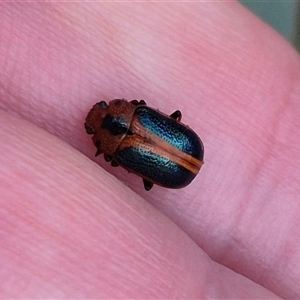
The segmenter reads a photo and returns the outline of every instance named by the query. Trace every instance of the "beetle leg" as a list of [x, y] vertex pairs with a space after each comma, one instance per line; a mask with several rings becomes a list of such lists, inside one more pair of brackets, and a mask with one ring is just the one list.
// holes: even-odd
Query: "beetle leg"
[[180, 111], [178, 110], [177, 110], [171, 114], [170, 117], [176, 120], [176, 121], [180, 121], [182, 117], [182, 115]]
[[153, 187], [153, 183], [145, 179], [143, 179], [144, 187], [146, 191], [152, 190], [150, 189]]
[[100, 150], [101, 148], [101, 141], [97, 139], [98, 140], [94, 140], [94, 145], [96, 146], [97, 150], [95, 154], [95, 158], [96, 157], [103, 153], [104, 152]]
[[102, 108], [107, 108], [108, 106], [106, 102], [102, 100], [102, 101], [99, 102], [94, 105], [94, 107], [97, 107], [98, 106]]
[[132, 100], [129, 102], [135, 105], [138, 105], [138, 100], [134, 99], [135, 100]]
[[111, 161], [111, 166], [116, 167], [120, 165], [114, 160]]
[[111, 161], [113, 157], [110, 155], [106, 154], [105, 153], [104, 158], [106, 162], [110, 162]]
[[133, 99], [135, 100], [131, 100], [130, 102], [135, 105], [137, 106], [142, 105], [146, 105], [146, 102], [143, 100], [137, 101], [139, 100]]
[[95, 131], [94, 127], [91, 126], [86, 123], [84, 124], [85, 128], [87, 134], [94, 134], [95, 132]]
[[102, 151], [98, 150], [97, 150], [95, 154], [95, 158], [96, 157], [103, 153]]
[[144, 100], [140, 100], [139, 103], [139, 105], [146, 105], [146, 102]]

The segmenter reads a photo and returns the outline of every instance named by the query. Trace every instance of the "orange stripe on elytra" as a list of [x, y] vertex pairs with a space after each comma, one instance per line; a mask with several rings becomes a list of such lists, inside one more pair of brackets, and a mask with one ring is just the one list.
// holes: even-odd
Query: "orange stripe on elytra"
[[154, 154], [164, 157], [181, 166], [185, 168], [191, 172], [197, 174], [202, 166], [203, 162], [180, 150], [175, 147], [150, 131], [146, 130], [143, 127], [141, 130], [140, 126], [133, 126], [133, 135], [127, 135], [123, 140], [119, 148], [120, 150], [123, 148], [135, 146], [139, 147]]

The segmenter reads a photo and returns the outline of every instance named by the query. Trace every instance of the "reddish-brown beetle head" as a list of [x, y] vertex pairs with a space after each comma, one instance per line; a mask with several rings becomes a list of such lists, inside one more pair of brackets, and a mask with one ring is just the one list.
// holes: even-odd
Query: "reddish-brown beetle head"
[[94, 144], [97, 149], [96, 155], [103, 153], [107, 156], [111, 156], [112, 157], [128, 131], [136, 108], [136, 105], [123, 99], [117, 99], [110, 101], [108, 105], [104, 100], [100, 102], [95, 104], [86, 117], [85, 127], [87, 134], [94, 134], [93, 139]]

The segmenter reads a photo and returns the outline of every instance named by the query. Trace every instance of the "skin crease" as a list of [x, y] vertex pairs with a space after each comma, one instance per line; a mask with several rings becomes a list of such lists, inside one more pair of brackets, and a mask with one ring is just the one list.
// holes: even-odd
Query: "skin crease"
[[[1, 67], [0, 160], [0, 239], [0, 298], [103, 298], [258, 299], [277, 298], [296, 299], [300, 297], [300, 232], [300, 215], [299, 191], [300, 183], [300, 104], [300, 59], [295, 50], [277, 33], [236, 2], [218, 2], [205, 3], [2, 3], [0, 13], [1, 43], [0, 63]], [[145, 192], [140, 178], [120, 168], [113, 168], [101, 158], [93, 159], [95, 149], [83, 126], [85, 116], [94, 103], [121, 97], [128, 99], [144, 99], [151, 106], [169, 114], [179, 108], [183, 114], [182, 121], [199, 134], [205, 146], [204, 164], [198, 176], [187, 188], [179, 190], [168, 190], [156, 186], [149, 192]]]

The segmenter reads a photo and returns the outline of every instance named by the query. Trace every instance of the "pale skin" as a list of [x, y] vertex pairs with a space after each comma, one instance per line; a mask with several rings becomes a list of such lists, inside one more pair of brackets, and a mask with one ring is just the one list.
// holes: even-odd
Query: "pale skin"
[[[0, 46], [1, 83], [0, 144], [0, 240], [0, 298], [109, 298], [250, 299], [300, 298], [300, 204], [299, 200], [300, 180], [300, 59], [296, 51], [277, 33], [236, 2], [166, 3], [58, 3], [2, 4], [0, 12], [1, 41]], [[154, 186], [150, 192], [145, 192], [140, 178], [120, 168], [113, 168], [100, 157], [94, 158], [95, 148], [83, 127], [85, 115], [96, 101], [122, 98], [143, 100], [150, 106], [169, 114], [178, 109], [183, 113], [182, 121], [199, 134], [205, 146], [204, 164], [198, 176], [188, 187], [178, 190], [170, 190]]]

